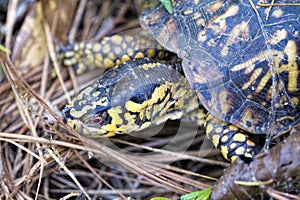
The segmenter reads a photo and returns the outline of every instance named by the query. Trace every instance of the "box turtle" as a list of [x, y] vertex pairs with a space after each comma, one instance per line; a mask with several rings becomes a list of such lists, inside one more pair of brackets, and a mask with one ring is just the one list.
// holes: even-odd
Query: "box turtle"
[[[180, 0], [172, 2], [173, 10], [171, 14], [161, 5], [146, 11], [140, 15], [140, 22], [143, 29], [152, 34], [159, 44], [152, 41], [151, 48], [147, 48], [147, 37], [122, 35], [106, 38], [101, 42], [96, 44], [84, 43], [73, 46], [62, 54], [65, 65], [75, 65], [80, 72], [83, 67], [78, 67], [79, 59], [84, 58], [90, 62], [82, 64], [84, 68], [94, 66], [116, 66], [105, 73], [100, 79], [80, 93], [63, 111], [65, 122], [86, 135], [100, 134], [110, 136], [116, 133], [128, 133], [132, 130], [140, 130], [167, 120], [180, 118], [183, 114], [194, 110], [199, 101], [209, 113], [206, 118], [206, 130], [208, 138], [212, 139], [215, 146], [220, 148], [225, 158], [232, 161], [238, 156], [253, 158], [254, 143], [248, 138], [247, 133], [260, 134], [266, 134], [270, 138], [286, 132], [299, 123], [300, 119], [300, 38], [299, 34], [300, 26], [300, 6], [277, 6], [286, 1], [276, 1], [276, 6], [262, 6], [258, 0], [247, 0], [243, 1], [233, 0]], [[172, 53], [165, 54], [163, 49], [160, 45], [180, 58], [183, 62], [161, 62], [166, 58], [173, 57]], [[108, 64], [103, 55], [113, 64]], [[182, 78], [181, 67], [186, 78]], [[174, 68], [180, 75], [174, 73]], [[201, 113], [200, 119], [205, 115]]]

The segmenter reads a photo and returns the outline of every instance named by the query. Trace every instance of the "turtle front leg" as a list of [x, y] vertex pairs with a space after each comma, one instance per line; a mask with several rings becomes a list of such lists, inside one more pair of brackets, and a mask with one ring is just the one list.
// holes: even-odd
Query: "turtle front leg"
[[215, 147], [220, 149], [222, 154], [223, 154], [224, 158], [232, 162], [236, 160], [238, 156], [243, 156], [246, 158], [252, 158], [254, 154], [254, 149], [255, 143], [249, 139], [249, 136], [245, 134], [245, 132], [236, 126], [229, 123], [223, 122], [217, 119], [210, 114], [208, 114], [206, 120], [206, 125], [205, 123], [207, 137], [212, 141]]

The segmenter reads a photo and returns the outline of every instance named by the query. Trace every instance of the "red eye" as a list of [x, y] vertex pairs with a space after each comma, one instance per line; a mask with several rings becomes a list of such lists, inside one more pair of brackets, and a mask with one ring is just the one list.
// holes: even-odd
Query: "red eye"
[[91, 123], [95, 125], [101, 124], [103, 120], [102, 119], [100, 116], [98, 116], [96, 117], [92, 119], [91, 118]]

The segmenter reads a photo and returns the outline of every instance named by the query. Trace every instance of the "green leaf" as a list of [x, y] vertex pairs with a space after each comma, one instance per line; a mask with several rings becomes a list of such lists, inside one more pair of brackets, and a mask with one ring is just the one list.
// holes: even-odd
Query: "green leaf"
[[184, 195], [180, 197], [180, 200], [208, 200], [210, 196], [212, 188], [213, 187], [211, 187], [207, 188], [207, 189], [194, 192], [189, 193]]
[[170, 200], [168, 198], [160, 197], [155, 197], [153, 198], [149, 199], [151, 200]]
[[3, 45], [0, 44], [0, 51], [3, 51], [9, 54], [11, 54], [11, 51], [3, 46]]
[[172, 7], [171, 0], [160, 0], [160, 1], [164, 6], [169, 13], [172, 13]]

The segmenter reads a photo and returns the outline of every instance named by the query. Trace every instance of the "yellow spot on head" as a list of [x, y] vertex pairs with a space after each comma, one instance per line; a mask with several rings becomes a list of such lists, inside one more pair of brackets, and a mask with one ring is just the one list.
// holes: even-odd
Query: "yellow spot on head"
[[140, 119], [144, 119], [144, 112], [140, 112], [139, 117]]
[[103, 129], [107, 131], [110, 131], [115, 132], [116, 130], [116, 124], [115, 123], [113, 124], [108, 124], [101, 127]]
[[131, 101], [127, 101], [125, 105], [125, 107], [128, 111], [135, 112], [139, 112], [143, 109], [144, 109], [146, 105], [144, 104], [139, 104]]
[[80, 130], [80, 125], [75, 121], [77, 120], [72, 120], [68, 119], [67, 122], [68, 126], [69, 126], [75, 130], [78, 131]]
[[111, 108], [106, 112], [111, 116], [112, 119], [111, 124], [113, 125], [117, 124], [119, 125], [123, 123], [123, 120], [120, 116], [120, 115], [122, 112], [122, 110], [120, 106], [115, 107]]
[[132, 115], [128, 112], [127, 111], [124, 115], [125, 120], [129, 122], [129, 123], [134, 121], [134, 116]]
[[116, 135], [116, 133], [112, 131], [110, 131], [106, 133], [105, 136], [106, 137], [112, 137]]

